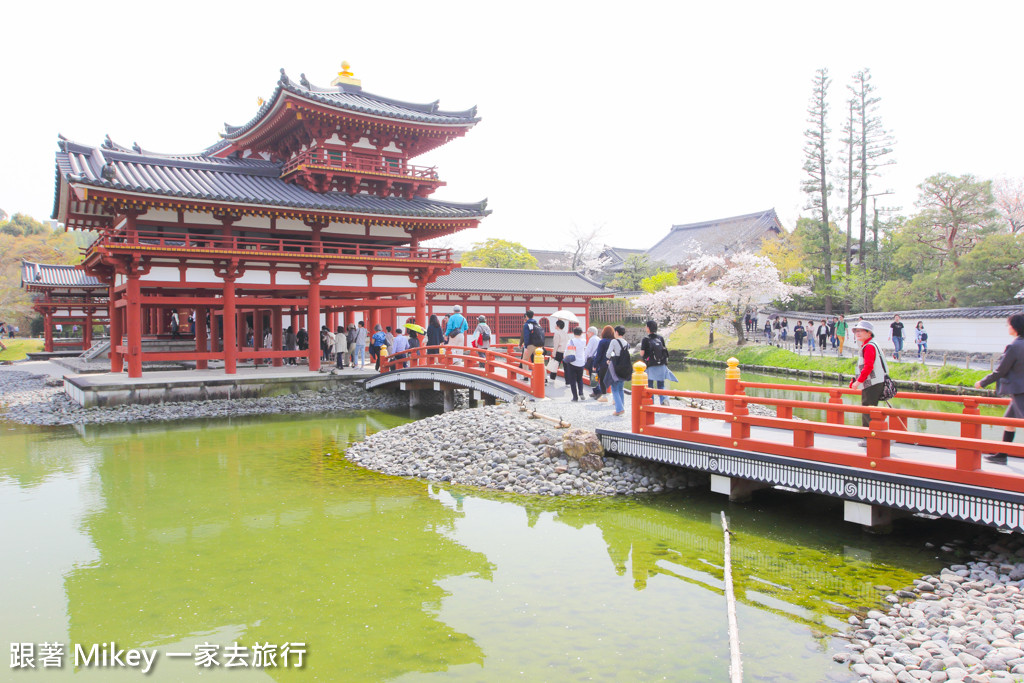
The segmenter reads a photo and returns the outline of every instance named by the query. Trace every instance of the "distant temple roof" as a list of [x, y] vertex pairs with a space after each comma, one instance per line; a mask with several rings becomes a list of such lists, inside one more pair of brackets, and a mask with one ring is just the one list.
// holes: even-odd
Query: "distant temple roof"
[[516, 293], [531, 294], [535, 293], [558, 294], [609, 295], [609, 291], [604, 289], [600, 284], [573, 271], [556, 271], [486, 268], [457, 268], [447, 275], [440, 277], [433, 283], [426, 287], [431, 292], [488, 293]]
[[[220, 158], [202, 155], [159, 155], [141, 150], [131, 150], [109, 143], [106, 149], [60, 140], [56, 158], [58, 181], [62, 177], [71, 183], [150, 195], [318, 210], [406, 217], [445, 218], [473, 218], [487, 216], [486, 201], [466, 204], [422, 198], [407, 199], [340, 192], [319, 193], [280, 179], [281, 164], [257, 159]], [[60, 182], [58, 182], [53, 218], [60, 219]]]
[[63, 288], [99, 288], [106, 289], [107, 285], [78, 267], [71, 265], [55, 265], [38, 263], [22, 260], [22, 286], [27, 288], [32, 287]]
[[782, 224], [773, 208], [760, 212], [682, 225], [674, 225], [668, 235], [646, 252], [651, 261], [661, 261], [671, 265], [683, 262], [693, 255], [694, 245], [699, 246], [705, 254], [713, 255], [732, 254], [744, 251], [756, 251], [764, 237], [783, 233]]

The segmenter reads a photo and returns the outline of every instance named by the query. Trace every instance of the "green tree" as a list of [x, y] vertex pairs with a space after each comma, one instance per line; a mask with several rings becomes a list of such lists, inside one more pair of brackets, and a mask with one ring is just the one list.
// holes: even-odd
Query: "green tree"
[[538, 260], [531, 255], [525, 246], [519, 243], [500, 239], [492, 238], [482, 242], [474, 243], [472, 249], [462, 254], [461, 262], [463, 266], [511, 269], [539, 269]]
[[984, 237], [961, 261], [953, 279], [958, 305], [964, 306], [1006, 305], [1015, 303], [1014, 295], [1024, 288], [1024, 234], [994, 234]]
[[644, 292], [651, 293], [659, 291], [671, 286], [675, 286], [679, 284], [678, 272], [674, 270], [662, 270], [642, 280], [640, 286]]
[[894, 163], [886, 158], [893, 150], [894, 139], [885, 129], [877, 112], [880, 98], [876, 96], [869, 69], [865, 69], [855, 74], [848, 88], [851, 94], [851, 117], [855, 119], [855, 126], [851, 126], [850, 132], [856, 147], [856, 159], [859, 165], [858, 173], [860, 196], [859, 202], [860, 214], [860, 229], [859, 246], [861, 257], [862, 269], [866, 271], [868, 264], [864, 257], [866, 253], [866, 242], [868, 197], [884, 193], [869, 193], [869, 179], [873, 176], [878, 176], [880, 167]]
[[931, 305], [958, 306], [955, 288], [956, 276], [961, 260], [982, 238], [998, 230], [998, 217], [991, 188], [991, 181], [981, 181], [970, 175], [954, 176], [943, 172], [929, 177], [919, 186], [918, 213], [902, 224], [896, 237], [895, 262], [899, 266], [915, 271], [913, 282], [932, 282]]
[[659, 264], [652, 263], [647, 255], [630, 255], [625, 260], [620, 271], [609, 281], [609, 286], [620, 291], [638, 291], [644, 279], [653, 275], [659, 270]]
[[30, 294], [21, 287], [21, 260], [69, 266], [80, 262], [80, 254], [72, 234], [54, 230], [48, 225], [21, 214], [16, 214], [10, 221], [0, 226], [0, 253], [4, 253], [4, 258], [0, 263], [0, 306], [5, 320], [12, 321], [26, 329], [28, 321], [33, 315]]
[[15, 236], [45, 235], [53, 231], [49, 225], [36, 220], [22, 213], [15, 213], [10, 220], [0, 224], [0, 233]]
[[828, 178], [828, 167], [831, 161], [827, 153], [827, 140], [831, 130], [827, 124], [828, 108], [828, 89], [831, 82], [826, 67], [816, 70], [813, 82], [812, 96], [807, 109], [809, 127], [804, 131], [805, 139], [804, 151], [805, 159], [803, 169], [808, 176], [802, 183], [802, 189], [810, 198], [805, 208], [812, 210], [820, 232], [822, 244], [820, 267], [822, 274], [825, 309], [826, 313], [832, 313], [832, 302], [831, 285], [832, 277], [831, 242], [832, 237], [828, 201], [832, 186]]

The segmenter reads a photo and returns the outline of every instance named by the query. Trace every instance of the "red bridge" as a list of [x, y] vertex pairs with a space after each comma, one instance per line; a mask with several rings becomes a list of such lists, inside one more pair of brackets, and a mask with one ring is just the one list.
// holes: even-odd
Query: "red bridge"
[[[858, 390], [741, 381], [737, 359], [730, 359], [724, 393], [647, 388], [646, 365], [636, 362], [631, 383], [631, 430], [597, 429], [597, 433], [607, 451], [710, 473], [712, 489], [738, 501], [760, 488], [777, 487], [843, 498], [846, 519], [874, 527], [888, 525], [896, 512], [944, 517], [1024, 532], [1024, 445], [981, 439], [982, 427], [1024, 427], [1024, 420], [981, 415], [980, 406], [1006, 406], [1009, 398], [901, 392], [895, 400], [929, 401], [947, 411], [860, 406]], [[463, 387], [509, 401], [519, 397], [544, 398], [545, 358], [537, 354], [533, 362], [523, 362], [508, 344], [486, 350], [463, 347], [422, 347], [382, 362], [381, 375], [367, 382], [367, 388], [400, 381], [407, 388]], [[721, 402], [721, 409], [706, 409], [673, 402], [663, 406], [654, 400], [660, 396]], [[807, 395], [796, 400], [748, 394], [766, 390], [781, 390]], [[983, 454], [1008, 453], [1009, 465], [983, 462]], [[847, 414], [870, 415], [869, 427], [845, 423]], [[939, 423], [958, 425], [959, 435], [946, 435], [932, 432]], [[794, 418], [797, 409], [823, 414], [824, 422]], [[752, 405], [770, 406], [774, 414], [753, 414]]]

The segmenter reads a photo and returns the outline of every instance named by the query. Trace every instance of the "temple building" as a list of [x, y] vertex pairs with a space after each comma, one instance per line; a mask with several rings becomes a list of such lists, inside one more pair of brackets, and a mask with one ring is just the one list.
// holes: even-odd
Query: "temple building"
[[[59, 348], [79, 348], [86, 351], [92, 344], [94, 326], [108, 324], [108, 287], [98, 279], [73, 266], [41, 264], [22, 260], [22, 288], [33, 294], [33, 309], [42, 315], [44, 324], [44, 351], [52, 353]], [[82, 327], [81, 335], [65, 340], [62, 335], [54, 337], [59, 325], [66, 333], [76, 326]]]
[[[107, 141], [96, 147], [59, 138], [57, 160], [57, 183], [53, 217], [68, 228], [99, 232], [79, 268], [103, 287], [111, 333], [110, 370], [140, 377], [143, 361], [194, 361], [198, 369], [222, 359], [226, 374], [235, 373], [238, 361], [268, 359], [277, 367], [288, 357], [306, 356], [311, 371], [320, 369], [320, 325], [333, 329], [356, 320], [395, 325], [401, 312], [426, 320], [428, 287], [457, 267], [450, 250], [423, 246], [422, 241], [476, 227], [488, 213], [486, 202], [458, 203], [430, 198], [443, 183], [434, 167], [413, 165], [413, 159], [465, 134], [480, 121], [475, 110], [443, 111], [437, 103], [417, 104], [366, 93], [345, 65], [330, 87], [317, 87], [303, 77], [295, 83], [282, 71], [274, 92], [246, 124], [226, 127], [219, 142], [194, 154], [160, 154]], [[143, 334], [168, 334], [173, 311], [183, 326], [190, 315], [195, 320], [194, 345], [169, 351], [147, 352], [142, 345]], [[309, 350], [287, 349], [284, 341], [303, 328], [309, 331]]]

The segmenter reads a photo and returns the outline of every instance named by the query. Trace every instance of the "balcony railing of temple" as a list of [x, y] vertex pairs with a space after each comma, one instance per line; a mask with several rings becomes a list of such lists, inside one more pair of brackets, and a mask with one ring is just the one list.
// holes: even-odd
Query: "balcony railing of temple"
[[346, 170], [358, 173], [370, 173], [421, 180], [439, 181], [436, 166], [430, 167], [418, 166], [404, 163], [400, 160], [380, 159], [381, 158], [368, 159], [355, 156], [344, 156], [342, 152], [334, 151], [323, 148], [314, 148], [298, 154], [286, 162], [282, 170], [282, 176], [289, 174], [304, 165], [324, 167], [332, 169]]
[[93, 253], [99, 249], [137, 249], [147, 251], [159, 250], [178, 251], [238, 251], [253, 255], [260, 254], [283, 256], [321, 256], [399, 259], [426, 259], [443, 262], [452, 262], [453, 252], [448, 248], [413, 248], [407, 245], [385, 245], [325, 240], [318, 243], [308, 239], [282, 239], [263, 237], [185, 234], [167, 234], [154, 231], [137, 230], [132, 232], [101, 235], [90, 247], [81, 249], [84, 254]]

